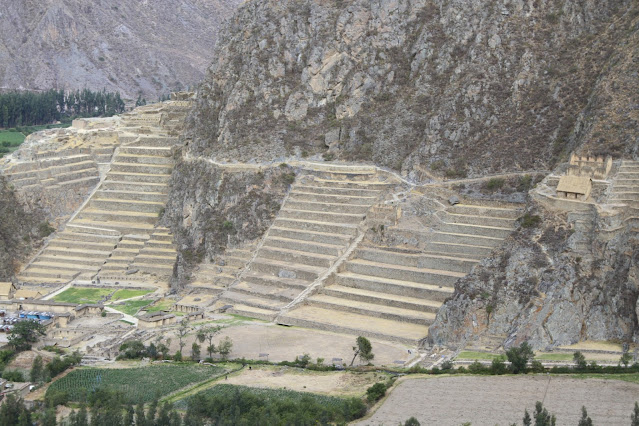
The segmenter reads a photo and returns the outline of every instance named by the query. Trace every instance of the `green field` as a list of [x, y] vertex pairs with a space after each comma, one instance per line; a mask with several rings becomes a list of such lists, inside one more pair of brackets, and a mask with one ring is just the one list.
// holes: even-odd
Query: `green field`
[[119, 311], [129, 315], [134, 315], [142, 308], [153, 302], [149, 300], [130, 300], [120, 304], [108, 305], [111, 307]]
[[94, 288], [72, 287], [57, 295], [53, 299], [54, 301], [59, 302], [82, 304], [95, 304], [99, 302], [101, 298], [112, 293], [114, 289], [102, 288]]
[[25, 139], [25, 135], [20, 132], [4, 131], [0, 131], [0, 145], [2, 145], [2, 142], [7, 142], [15, 146], [20, 145]]
[[[344, 405], [346, 400], [342, 398], [305, 392], [300, 392], [282, 389], [273, 389], [257, 388], [239, 385], [219, 384], [196, 394], [199, 396], [231, 396], [238, 392], [245, 392], [263, 399], [270, 400], [276, 400], [287, 399], [295, 403], [299, 403], [304, 398], [310, 398], [325, 407], [338, 410]], [[189, 401], [192, 397], [181, 400], [175, 403], [176, 408], [181, 409], [186, 409]]]
[[126, 289], [122, 289], [115, 292], [112, 297], [111, 300], [115, 301], [122, 300], [145, 295], [153, 291], [151, 290], [140, 290]]
[[223, 373], [223, 369], [218, 367], [194, 364], [166, 364], [147, 367], [124, 369], [109, 369], [83, 368], [75, 370], [50, 385], [47, 392], [63, 391], [68, 393], [70, 401], [81, 402], [86, 400], [88, 394], [99, 388], [121, 392], [126, 402], [134, 404], [141, 402], [148, 403], [155, 399], [169, 394], [188, 385], [206, 380], [210, 377]]

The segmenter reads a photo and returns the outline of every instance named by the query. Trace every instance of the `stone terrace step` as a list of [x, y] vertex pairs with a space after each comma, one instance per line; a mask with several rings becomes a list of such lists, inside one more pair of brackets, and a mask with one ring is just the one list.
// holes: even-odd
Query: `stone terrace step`
[[287, 249], [309, 253], [315, 253], [335, 257], [339, 256], [343, 252], [345, 244], [339, 245], [327, 244], [294, 239], [274, 237], [269, 235], [269, 238], [266, 239], [264, 243], [264, 247], [270, 247]]
[[443, 303], [440, 301], [435, 301], [414, 297], [403, 296], [345, 286], [337, 285], [331, 285], [322, 289], [320, 293], [342, 300], [350, 300], [399, 308], [424, 312], [436, 313]]
[[285, 278], [272, 275], [268, 275], [257, 272], [249, 272], [243, 276], [243, 281], [251, 284], [255, 284], [263, 286], [271, 287], [284, 288], [288, 287], [301, 291], [307, 288], [310, 283], [309, 281], [295, 278]]
[[96, 167], [91, 169], [87, 169], [71, 172], [65, 173], [61, 173], [54, 176], [53, 177], [57, 183], [60, 183], [73, 180], [78, 180], [88, 178], [98, 178], [98, 171]]
[[101, 184], [100, 190], [128, 191], [139, 192], [147, 192], [168, 194], [168, 185], [164, 183], [136, 182], [110, 180], [106, 180]]
[[357, 196], [361, 197], [365, 196], [370, 197], [376, 197], [381, 193], [377, 190], [373, 190], [354, 188], [345, 188], [325, 187], [309, 185], [298, 185], [293, 188], [298, 192], [310, 193], [324, 195], [351, 196]]
[[136, 142], [131, 145], [135, 146], [156, 147], [170, 147], [174, 145], [178, 142], [178, 138], [174, 137], [152, 136], [141, 136]]
[[498, 218], [483, 216], [478, 216], [462, 214], [455, 214], [443, 211], [441, 211], [436, 213], [442, 221], [447, 223], [462, 224], [508, 228], [512, 229], [515, 227], [516, 219], [502, 218]]
[[51, 256], [55, 256], [60, 258], [69, 257], [77, 257], [99, 259], [103, 260], [111, 254], [113, 247], [112, 245], [110, 250], [98, 250], [82, 248], [75, 248], [67, 247], [61, 248], [54, 245], [49, 244], [46, 249], [42, 253], [42, 255]]
[[452, 257], [448, 256], [403, 252], [364, 247], [358, 250], [356, 254], [356, 258], [374, 262], [419, 268], [440, 269], [463, 273], [468, 273], [479, 260], [473, 259]]
[[322, 244], [342, 246], [347, 245], [353, 237], [354, 233], [348, 235], [344, 235], [340, 233], [326, 233], [281, 227], [273, 225], [269, 231], [269, 237], [267, 240], [273, 237], [281, 237], [281, 238], [308, 242], [312, 243], [316, 242]]
[[94, 200], [121, 200], [144, 201], [156, 202], [165, 204], [168, 198], [166, 194], [158, 192], [148, 192], [126, 191], [104, 190], [97, 190], [94, 196]]
[[620, 171], [617, 175], [617, 179], [639, 179], [639, 172], [632, 172]]
[[409, 281], [358, 274], [346, 271], [338, 273], [335, 280], [338, 285], [382, 293], [410, 297], [414, 297], [437, 301], [443, 301], [452, 295], [455, 287], [436, 284], [427, 284]]
[[286, 249], [269, 247], [263, 247], [259, 252], [260, 258], [277, 260], [296, 264], [327, 268], [332, 264], [336, 257], [332, 256], [314, 253], [309, 253]]
[[[111, 221], [107, 223], [103, 221], [99, 221], [88, 219], [78, 219], [74, 220], [74, 226], [93, 227], [107, 227], [114, 232], [118, 232], [120, 234], [125, 234], [147, 235], [152, 233], [154, 226], [150, 224], [143, 223], [123, 222], [119, 222]], [[66, 227], [69, 228], [70, 225]]]
[[111, 237], [115, 238], [116, 243], [120, 238], [120, 232], [100, 226], [95, 226], [95, 224], [90, 224], [90, 225], [79, 223], [75, 220], [66, 226], [65, 232], [76, 234], [82, 234], [87, 236], [91, 236], [91, 238], [98, 238]]
[[266, 259], [258, 257], [250, 264], [251, 271], [278, 276], [284, 274], [288, 275], [292, 278], [296, 278], [312, 282], [325, 270], [325, 268], [289, 263], [291, 262], [280, 261], [276, 261], [272, 259]]
[[289, 200], [297, 202], [305, 202], [330, 203], [345, 203], [353, 205], [358, 205], [371, 206], [376, 200], [378, 196], [360, 196], [336, 194], [319, 194], [311, 192], [304, 192], [294, 187], [290, 193]]
[[66, 240], [73, 241], [80, 241], [93, 243], [98, 244], [116, 244], [119, 240], [119, 235], [106, 235], [83, 233], [77, 232], [73, 232], [69, 230], [63, 230], [65, 231], [58, 232], [54, 241], [64, 240], [66, 243]]
[[51, 260], [37, 260], [31, 264], [31, 267], [51, 270], [74, 271], [97, 271], [99, 268], [95, 265], [87, 265], [79, 263], [64, 263]]
[[294, 288], [286, 287], [269, 286], [253, 283], [243, 281], [231, 288], [232, 292], [263, 297], [281, 302], [289, 303], [299, 295], [300, 291]]
[[393, 183], [381, 181], [369, 180], [343, 180], [316, 178], [312, 181], [314, 185], [323, 187], [344, 188], [365, 189], [372, 190], [376, 190], [380, 191], [385, 189], [393, 185]]
[[151, 183], [160, 183], [165, 184], [169, 182], [170, 176], [169, 174], [149, 174], [139, 173], [117, 172], [109, 172], [106, 179], [108, 181], [130, 182]]
[[344, 267], [346, 271], [358, 274], [392, 279], [396, 279], [416, 282], [424, 284], [434, 284], [452, 287], [458, 279], [463, 277], [467, 274], [443, 270], [409, 267], [386, 264], [358, 259], [346, 261]]
[[158, 219], [157, 213], [132, 212], [128, 211], [108, 211], [91, 208], [87, 208], [80, 212], [78, 216], [78, 221], [87, 220], [99, 223], [103, 223], [103, 226], [107, 226], [111, 227], [111, 222], [117, 222], [137, 224], [145, 224], [152, 225], [156, 223]]
[[295, 210], [304, 210], [316, 212], [341, 213], [360, 215], [365, 215], [369, 208], [369, 205], [363, 205], [339, 203], [324, 203], [305, 201], [294, 201], [289, 198], [286, 204], [287, 208]]
[[430, 242], [424, 246], [424, 253], [451, 256], [468, 257], [474, 259], [481, 259], [487, 257], [494, 249], [493, 247], [479, 246], [467, 244], [442, 243], [440, 242]]
[[176, 254], [172, 255], [153, 255], [145, 253], [143, 249], [135, 259], [136, 266], [138, 263], [150, 265], [169, 265], [172, 269], [176, 259]]
[[172, 167], [173, 161], [171, 157], [164, 156], [165, 152], [163, 151], [158, 153], [163, 155], [146, 155], [126, 153], [120, 153], [117, 158], [117, 163], [146, 164], [163, 165], [167, 166]]
[[485, 247], [494, 247], [500, 244], [503, 240], [503, 238], [490, 237], [478, 235], [465, 234], [454, 232], [439, 232], [437, 231], [430, 233], [431, 242], [459, 244], [466, 244]]
[[279, 228], [295, 229], [300, 230], [331, 234], [340, 234], [344, 236], [349, 236], [354, 237], [357, 230], [357, 225], [352, 223], [334, 223], [319, 221], [287, 218], [277, 217], [273, 224], [274, 227]]
[[142, 174], [156, 174], [154, 175], [170, 174], [172, 170], [172, 165], [149, 164], [135, 163], [126, 163], [116, 162], [111, 165], [111, 172], [133, 173]]
[[363, 220], [365, 214], [330, 213], [326, 212], [319, 212], [307, 210], [295, 210], [286, 206], [279, 211], [279, 218], [304, 220], [344, 224], [357, 224]]
[[392, 341], [413, 345], [417, 345], [428, 333], [428, 327], [424, 325], [407, 323], [352, 313], [332, 310], [314, 306], [303, 306], [291, 311], [279, 318], [278, 322], [285, 324], [349, 334], [371, 338], [378, 338], [383, 340]]
[[421, 312], [413, 310], [353, 300], [336, 297], [324, 294], [318, 294], [308, 298], [307, 301], [311, 306], [316, 306], [328, 309], [343, 311], [369, 316], [376, 318], [383, 318], [403, 322], [429, 325], [433, 323], [435, 318], [435, 313], [431, 312]]
[[270, 310], [253, 307], [235, 303], [233, 306], [234, 307], [226, 312], [253, 318], [269, 321], [273, 320], [277, 312], [277, 311]]
[[510, 228], [474, 225], [473, 225], [442, 223], [435, 228], [440, 232], [445, 232], [475, 236], [481, 236], [504, 239], [510, 235], [514, 231]]
[[70, 180], [60, 181], [57, 182], [57, 186], [61, 187], [72, 186], [78, 186], [88, 185], [92, 186], [97, 184], [100, 180], [99, 176], [90, 176], [82, 178]]
[[34, 267], [30, 267], [18, 275], [18, 279], [25, 282], [29, 282], [48, 283], [46, 282], [56, 283], [69, 282], [78, 271], [53, 271], [46, 269]]
[[225, 301], [231, 305], [238, 304], [269, 310], [277, 311], [286, 304], [285, 302], [271, 299], [253, 295], [235, 292], [234, 292], [232, 288], [221, 295], [220, 300]]
[[496, 207], [462, 204], [458, 204], [447, 208], [447, 212], [454, 214], [488, 217], [511, 219], [516, 219], [521, 216], [521, 212], [519, 209], [501, 208]]
[[92, 199], [90, 202], [90, 209], [100, 210], [104, 211], [133, 212], [154, 213], [157, 220], [157, 213], [165, 206], [165, 202], [141, 201], [134, 200], [100, 199]]
[[171, 149], [168, 147], [153, 147], [131, 146], [122, 146], [120, 149], [120, 154], [128, 156], [131, 155], [149, 156], [158, 157], [171, 157]]

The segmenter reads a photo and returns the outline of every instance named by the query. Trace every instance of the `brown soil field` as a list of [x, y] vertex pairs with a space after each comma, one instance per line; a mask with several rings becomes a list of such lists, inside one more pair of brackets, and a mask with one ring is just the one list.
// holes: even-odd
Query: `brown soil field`
[[525, 408], [532, 415], [536, 401], [542, 401], [548, 411], [557, 416], [557, 425], [576, 425], [579, 421], [582, 406], [586, 406], [589, 415], [595, 425], [620, 426], [629, 425], [635, 401], [639, 401], [639, 384], [615, 380], [597, 379], [581, 379], [541, 375], [524, 377], [506, 376], [491, 376], [485, 377], [473, 376], [418, 378], [409, 378], [398, 383], [381, 405], [370, 417], [355, 424], [360, 425], [395, 425], [413, 416], [423, 425], [458, 426], [470, 421], [473, 426], [485, 426], [521, 424]]

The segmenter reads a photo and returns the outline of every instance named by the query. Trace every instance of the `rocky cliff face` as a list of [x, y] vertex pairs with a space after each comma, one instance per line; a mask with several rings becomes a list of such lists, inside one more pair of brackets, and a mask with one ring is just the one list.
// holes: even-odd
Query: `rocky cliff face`
[[[268, 160], [291, 155], [304, 156], [330, 151], [340, 159], [364, 160], [401, 170], [407, 177], [422, 181], [431, 173], [453, 177], [479, 174], [492, 171], [547, 170], [561, 157], [591, 138], [579, 132], [581, 128], [595, 129], [589, 135], [596, 139], [597, 130], [588, 114], [579, 116], [586, 105], [593, 114], [603, 108], [618, 113], [607, 95], [605, 78], [613, 73], [622, 74], [629, 84], [611, 83], [620, 92], [631, 92], [633, 53], [626, 48], [622, 54], [615, 47], [627, 43], [636, 30], [636, 3], [622, 0], [586, 1], [561, 0], [484, 2], [415, 0], [374, 1], [352, 0], [261, 1], [244, 4], [220, 36], [215, 58], [200, 89], [196, 113], [191, 117], [189, 153], [221, 159]], [[629, 120], [618, 119], [630, 129], [638, 128], [630, 104], [626, 107]], [[598, 150], [610, 149], [610, 143], [593, 143], [587, 147]], [[600, 95], [593, 95], [593, 88], [601, 89]]]
[[254, 170], [222, 168], [201, 159], [189, 160], [182, 158], [175, 168], [172, 177], [170, 198], [166, 208], [163, 220], [174, 232], [178, 246], [178, 256], [177, 269], [174, 274], [173, 287], [178, 288], [186, 283], [192, 267], [206, 259], [214, 259], [216, 255], [223, 254], [226, 248], [233, 248], [261, 237], [271, 224], [280, 208], [290, 184], [295, 178], [293, 171], [287, 167], [276, 167]]
[[429, 343], [461, 347], [468, 342], [487, 337], [495, 338], [506, 347], [528, 341], [533, 347], [544, 348], [575, 343], [582, 340], [639, 341], [639, 243], [636, 232], [636, 224], [627, 223], [613, 232], [602, 231], [610, 228], [609, 220], [594, 208], [583, 215], [592, 221], [586, 229], [576, 229], [570, 214], [550, 210], [533, 201], [528, 218], [539, 217], [540, 222], [529, 227], [521, 227], [501, 249], [485, 260], [469, 275], [457, 283], [454, 296], [440, 309], [435, 323], [429, 329]]
[[4, 177], [0, 176], [0, 281], [6, 281], [12, 279], [21, 263], [32, 250], [41, 240], [45, 236], [51, 231], [44, 220], [44, 214], [40, 212], [31, 212], [26, 209], [16, 196], [15, 192], [9, 188]]
[[210, 60], [219, 26], [243, 0], [175, 0], [86, 2], [77, 0], [20, 1], [0, 0], [0, 87], [36, 89], [63, 88], [69, 89], [120, 90], [125, 97], [134, 98], [140, 93], [151, 99], [199, 82]]

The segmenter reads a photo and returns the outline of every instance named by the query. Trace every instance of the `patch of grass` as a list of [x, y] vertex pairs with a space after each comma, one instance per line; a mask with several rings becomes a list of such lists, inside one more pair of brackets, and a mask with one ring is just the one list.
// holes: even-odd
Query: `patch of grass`
[[132, 300], [121, 303], [123, 304], [111, 305], [114, 309], [129, 315], [134, 315], [142, 308], [152, 303], [152, 301], [146, 300]]
[[117, 301], [120, 300], [127, 299], [140, 296], [143, 296], [153, 291], [151, 290], [138, 290], [126, 289], [122, 289], [117, 291], [113, 295], [111, 300]]
[[569, 353], [547, 353], [543, 354], [535, 355], [535, 359], [545, 361], [573, 361], [573, 354]]
[[57, 302], [61, 302], [81, 304], [96, 304], [105, 296], [111, 294], [114, 290], [106, 288], [94, 288], [72, 287], [54, 297], [53, 300]]
[[639, 373], [619, 374], [600, 374], [585, 373], [581, 374], [577, 374], [571, 375], [569, 376], [580, 379], [598, 379], [615, 380], [619, 380], [639, 384]]
[[504, 186], [505, 180], [501, 178], [491, 178], [485, 183], [484, 188], [489, 191], [495, 191], [502, 188]]
[[72, 371], [64, 377], [52, 383], [46, 392], [68, 392], [70, 401], [79, 402], [86, 401], [89, 394], [98, 389], [105, 389], [122, 393], [126, 402], [136, 404], [141, 401], [147, 403], [156, 398], [164, 396], [193, 383], [201, 382], [212, 376], [218, 375], [224, 370], [215, 366], [186, 363], [184, 364], [159, 365], [137, 368], [115, 369], [82, 368]]
[[171, 307], [176, 303], [172, 300], [167, 300], [162, 300], [151, 306], [147, 309], [146, 309], [149, 313], [161, 311], [170, 311]]
[[532, 228], [538, 226], [541, 222], [541, 217], [537, 215], [532, 215], [529, 213], [525, 213], [520, 219], [521, 226], [524, 228]]
[[472, 351], [462, 351], [455, 359], [476, 360], [491, 360], [496, 358], [500, 356], [499, 354], [488, 353], [484, 352]]
[[20, 132], [10, 131], [0, 131], [0, 145], [4, 146], [3, 143], [6, 142], [11, 145], [15, 146], [19, 145], [25, 141], [25, 135]]
[[226, 318], [213, 321], [213, 323], [218, 324], [222, 324], [231, 326], [234, 325], [238, 325], [243, 324], [249, 322], [266, 322], [266, 321], [234, 314], [230, 314], [230, 318]]

